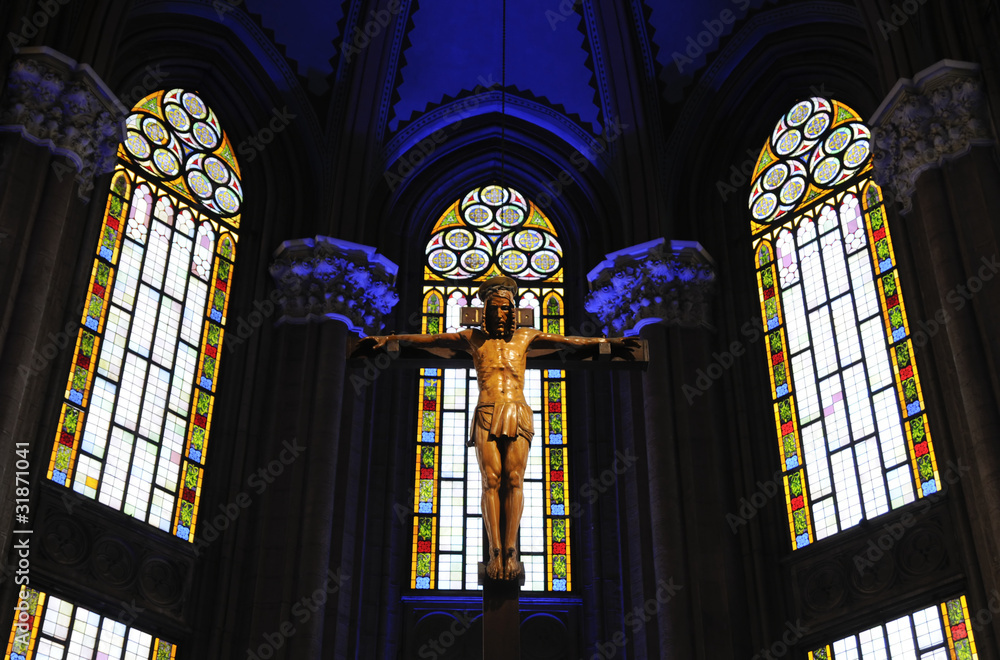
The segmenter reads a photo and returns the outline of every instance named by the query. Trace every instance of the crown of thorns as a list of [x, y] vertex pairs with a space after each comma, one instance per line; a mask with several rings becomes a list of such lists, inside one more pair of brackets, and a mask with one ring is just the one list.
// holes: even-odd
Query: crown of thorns
[[478, 296], [485, 306], [489, 299], [495, 295], [499, 295], [510, 300], [513, 305], [516, 306], [518, 288], [516, 283], [512, 278], [504, 276], [497, 276], [486, 281], [479, 287]]

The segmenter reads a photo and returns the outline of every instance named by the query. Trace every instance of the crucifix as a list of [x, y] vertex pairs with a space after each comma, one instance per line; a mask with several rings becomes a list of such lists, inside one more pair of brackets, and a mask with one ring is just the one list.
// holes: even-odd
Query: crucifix
[[[361, 339], [351, 356], [356, 357], [383, 349], [397, 354], [405, 347], [429, 352], [440, 358], [451, 359], [463, 352], [471, 355], [480, 388], [467, 445], [475, 448], [482, 481], [481, 509], [488, 543], [487, 561], [480, 565], [480, 579], [484, 589], [483, 643], [485, 659], [519, 657], [518, 591], [525, 578], [516, 543], [523, 507], [523, 478], [534, 431], [532, 410], [526, 402], [523, 390], [527, 360], [561, 351], [563, 361], [594, 362], [594, 351], [585, 348], [597, 347], [597, 361], [626, 362], [642, 367], [647, 363], [645, 341], [633, 338], [575, 337], [545, 333], [533, 328], [532, 310], [517, 309], [517, 284], [512, 278], [500, 276], [485, 281], [477, 293], [484, 307], [462, 309], [463, 325], [482, 325], [451, 333], [377, 336]], [[412, 359], [421, 357], [411, 352]]]

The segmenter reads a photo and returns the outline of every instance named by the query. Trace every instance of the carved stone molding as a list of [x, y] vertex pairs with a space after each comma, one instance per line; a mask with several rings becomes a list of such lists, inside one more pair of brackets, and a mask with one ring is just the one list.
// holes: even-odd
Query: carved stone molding
[[95, 177], [112, 169], [121, 138], [123, 122], [127, 110], [87, 64], [81, 64], [47, 47], [20, 49], [12, 62], [0, 103], [0, 130], [18, 132], [27, 140], [47, 147], [52, 153], [68, 157], [76, 166], [80, 198], [89, 199]]
[[278, 322], [301, 323], [334, 319], [344, 322], [350, 330], [362, 335], [376, 333], [384, 327], [383, 319], [399, 300], [394, 288], [397, 266], [370, 247], [324, 236], [314, 238], [286, 241], [275, 251], [275, 260], [269, 270], [277, 285], [278, 303], [283, 313]]
[[191, 592], [195, 562], [194, 548], [190, 544], [51, 482], [42, 482], [35, 517], [35, 536], [42, 540], [32, 558], [32, 585], [43, 591], [49, 591], [116, 620], [176, 639], [183, 639], [191, 631], [187, 599]]
[[713, 260], [697, 242], [667, 241], [662, 238], [608, 254], [605, 260], [588, 274], [592, 290], [585, 303], [587, 311], [596, 315], [605, 324], [604, 333], [634, 335], [646, 324], [657, 322], [683, 327], [711, 327], [709, 310], [716, 277]]
[[957, 538], [942, 496], [931, 496], [839, 533], [837, 542], [828, 545], [822, 541], [794, 553], [786, 561], [794, 611], [802, 613], [804, 623], [818, 633], [826, 626], [833, 626], [866, 612], [873, 614], [891, 608], [893, 604], [904, 604], [930, 591], [947, 594], [960, 592], [965, 579], [956, 551], [949, 539]]
[[872, 117], [874, 145], [875, 180], [885, 189], [887, 198], [894, 198], [899, 202], [901, 213], [908, 213], [912, 208], [911, 196], [921, 173], [967, 154], [973, 146], [992, 144], [984, 91], [978, 65], [950, 60], [943, 60], [917, 74], [913, 79], [900, 79]]

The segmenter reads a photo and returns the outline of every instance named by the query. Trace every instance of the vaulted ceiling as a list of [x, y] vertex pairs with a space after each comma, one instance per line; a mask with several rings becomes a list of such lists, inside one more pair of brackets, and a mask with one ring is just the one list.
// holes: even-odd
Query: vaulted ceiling
[[[605, 45], [590, 42], [601, 30], [587, 29], [584, 4], [578, 0], [479, 0], [401, 0], [398, 11], [409, 11], [405, 34], [394, 65], [395, 79], [390, 81], [392, 102], [383, 131], [389, 136], [424, 113], [451, 100], [505, 81], [509, 92], [543, 105], [595, 135], [605, 123], [600, 102], [599, 77], [595, 75], [593, 54]], [[693, 77], [750, 10], [765, 4], [765, 0], [633, 0], [632, 13], [642, 16], [637, 27], [642, 48], [648, 53], [663, 103], [680, 102]], [[387, 14], [368, 9], [345, 29], [349, 12], [367, 8], [367, 3], [307, 0], [246, 0], [246, 6], [295, 65], [306, 89], [319, 97], [330, 89], [330, 81], [344, 49], [367, 43], [365, 28], [377, 39]], [[505, 24], [507, 47], [504, 56], [502, 30]]]

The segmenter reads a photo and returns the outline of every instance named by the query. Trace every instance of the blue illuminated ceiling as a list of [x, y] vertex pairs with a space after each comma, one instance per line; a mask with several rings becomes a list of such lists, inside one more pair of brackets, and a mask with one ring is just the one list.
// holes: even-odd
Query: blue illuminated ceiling
[[696, 2], [679, 2], [675, 0], [644, 0], [648, 10], [648, 27], [651, 39], [657, 50], [656, 60], [660, 67], [660, 78], [663, 84], [665, 100], [672, 102], [681, 100], [685, 87], [705, 64], [708, 57], [719, 51], [721, 44], [734, 30], [737, 22], [742, 22], [750, 9], [760, 7], [765, 0], [700, 0]]
[[[502, 41], [501, 36], [502, 0], [470, 3], [466, 0], [420, 0], [412, 17], [413, 27], [408, 36], [410, 45], [403, 54], [402, 78], [390, 125], [391, 130], [446, 97], [457, 97], [462, 91], [501, 82]], [[506, 87], [525, 91], [529, 97], [545, 99], [596, 132], [599, 112], [595, 99], [584, 34], [580, 31], [582, 18], [576, 11], [560, 12], [558, 3], [540, 3], [536, 0], [506, 0], [507, 26]]]
[[284, 46], [287, 57], [297, 63], [299, 74], [307, 79], [309, 91], [319, 94], [326, 90], [325, 78], [333, 71], [330, 59], [334, 57], [340, 42], [338, 24], [343, 15], [342, 0], [246, 0], [247, 9], [252, 13], [259, 15], [263, 26], [273, 31], [275, 41]]

